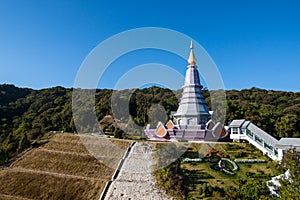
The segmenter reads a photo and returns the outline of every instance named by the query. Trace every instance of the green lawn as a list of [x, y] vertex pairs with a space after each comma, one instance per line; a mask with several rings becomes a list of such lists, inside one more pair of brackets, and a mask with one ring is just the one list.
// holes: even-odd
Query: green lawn
[[[189, 185], [188, 199], [203, 199], [205, 196], [199, 194], [199, 192], [205, 183], [214, 189], [212, 190], [210, 197], [222, 197], [226, 192], [229, 193], [227, 188], [238, 188], [241, 182], [250, 178], [266, 181], [271, 179], [271, 177], [279, 175], [281, 172], [276, 162], [273, 161], [263, 154], [253, 146], [247, 143], [177, 143], [176, 145], [180, 151], [186, 151], [180, 158], [193, 158], [197, 157], [203, 158], [203, 162], [181, 162], [181, 168], [183, 169], [185, 178], [187, 178]], [[231, 160], [240, 159], [262, 159], [267, 161], [264, 163], [235, 163], [238, 165], [238, 169], [233, 176], [215, 170], [210, 167], [212, 164], [208, 159], [212, 157], [225, 157]], [[228, 162], [227, 162], [229, 169], [233, 169], [233, 166]]]

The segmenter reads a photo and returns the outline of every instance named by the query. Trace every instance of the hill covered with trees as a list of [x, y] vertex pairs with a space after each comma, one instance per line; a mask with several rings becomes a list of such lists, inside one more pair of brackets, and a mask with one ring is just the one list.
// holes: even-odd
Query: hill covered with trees
[[[72, 115], [72, 89], [57, 87], [39, 90], [35, 90], [26, 88], [19, 88], [12, 85], [0, 85], [0, 163], [2, 164], [6, 162], [17, 153], [30, 146], [31, 143], [40, 137], [45, 133], [52, 131], [74, 132], [76, 129]], [[255, 88], [240, 90], [230, 90], [226, 91], [226, 122], [230, 122], [234, 119], [239, 119], [244, 118], [251, 121], [267, 132], [277, 138], [286, 137], [300, 137], [300, 93], [277, 91], [271, 91]], [[118, 106], [128, 106], [131, 117], [137, 125], [144, 126], [150, 122], [149, 111], [153, 104], [158, 104], [164, 107], [167, 116], [178, 108], [178, 100], [182, 91], [172, 91], [168, 89], [156, 87], [151, 88], [117, 91], [121, 101], [113, 101]], [[120, 129], [116, 124], [107, 120], [107, 116], [112, 115], [112, 99], [113, 90], [105, 89], [97, 90], [95, 94], [95, 108], [98, 121], [104, 131], [113, 132]], [[125, 123], [133, 123], [114, 111], [115, 117]], [[210, 98], [209, 93], [206, 89], [204, 93], [210, 108]]]

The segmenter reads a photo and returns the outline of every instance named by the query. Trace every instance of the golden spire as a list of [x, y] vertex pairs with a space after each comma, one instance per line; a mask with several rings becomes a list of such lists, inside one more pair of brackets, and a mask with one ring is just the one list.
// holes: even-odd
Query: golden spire
[[188, 64], [192, 66], [195, 66], [196, 64], [196, 60], [193, 49], [194, 49], [193, 42], [191, 41], [190, 47], [191, 51], [190, 49], [190, 54], [188, 60]]

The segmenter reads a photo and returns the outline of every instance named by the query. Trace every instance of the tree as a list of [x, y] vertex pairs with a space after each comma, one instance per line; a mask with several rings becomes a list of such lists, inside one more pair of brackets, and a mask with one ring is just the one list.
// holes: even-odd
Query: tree
[[294, 149], [289, 149], [284, 155], [284, 157], [281, 163], [281, 166], [283, 170], [289, 170], [289, 176], [285, 178], [283, 177], [280, 181], [281, 186], [278, 188], [279, 192], [279, 195], [281, 199], [300, 199], [300, 157], [299, 152], [298, 152]]
[[[27, 133], [28, 141], [32, 141], [38, 138], [48, 131], [69, 131], [73, 132], [77, 129], [78, 132], [92, 132], [97, 129], [99, 122], [108, 115], [112, 115], [123, 124], [122, 128], [126, 133], [133, 134], [138, 132], [142, 132], [143, 127], [148, 123], [157, 124], [157, 120], [166, 121], [165, 117], [169, 117], [170, 111], [176, 111], [182, 90], [172, 91], [168, 89], [155, 87], [131, 90], [124, 90], [117, 92], [117, 96], [120, 100], [114, 101], [116, 108], [122, 108], [115, 110], [112, 114], [112, 96], [116, 91], [105, 89], [97, 89], [95, 95], [93, 90], [83, 89], [83, 94], [89, 94], [93, 92], [95, 99], [88, 97], [91, 95], [81, 95], [80, 101], [76, 102], [75, 106], [77, 115], [72, 114], [72, 109], [74, 109], [72, 102], [72, 89], [67, 89], [60, 87], [49, 88], [40, 90], [35, 90], [22, 88], [18, 88], [12, 85], [0, 84], [0, 142], [5, 153], [3, 157], [13, 155], [17, 152], [22, 134]], [[251, 121], [276, 138], [285, 137], [300, 137], [300, 92], [269, 91], [256, 88], [252, 88], [239, 91], [235, 90], [226, 91], [227, 107], [226, 118], [225, 123], [238, 118], [244, 118]], [[205, 98], [211, 110], [212, 102], [214, 105], [215, 116], [218, 116], [223, 107], [223, 102], [215, 101], [211, 102], [212, 97], [222, 95], [219, 91], [210, 91], [204, 90]], [[88, 114], [95, 108], [97, 120], [91, 119]], [[127, 106], [130, 115], [128, 120], [128, 112], [122, 112]], [[156, 105], [161, 105], [160, 109], [154, 109]], [[123, 129], [126, 125], [127, 129]], [[151, 113], [153, 116], [151, 120]], [[76, 123], [75, 127], [74, 119]]]
[[124, 134], [123, 130], [122, 130], [118, 128], [117, 127], [114, 131], [114, 136], [115, 138], [119, 138], [122, 139], [123, 138], [123, 134]]
[[6, 151], [3, 150], [5, 149], [0, 148], [0, 165], [5, 164], [3, 163], [7, 162], [7, 160], [8, 156]]
[[282, 137], [293, 137], [298, 134], [299, 137], [300, 122], [299, 118], [300, 117], [294, 114], [286, 114], [278, 119], [275, 125], [276, 128], [279, 133], [279, 136]]
[[26, 133], [22, 135], [20, 140], [19, 143], [18, 150], [21, 151], [29, 147], [30, 145], [30, 141], [29, 141]]
[[239, 192], [241, 199], [253, 200], [262, 199], [268, 199], [268, 198], [270, 194], [269, 188], [267, 186], [265, 181], [261, 181], [256, 179], [248, 179], [246, 183], [242, 185]]
[[154, 173], [158, 186], [166, 191], [169, 195], [177, 197], [179, 199], [183, 199], [188, 193], [189, 183], [186, 176], [184, 171], [181, 167], [181, 162], [179, 157], [182, 153], [178, 147], [173, 143], [169, 143], [169, 144], [158, 146], [154, 156], [156, 160], [156, 167], [158, 168]]

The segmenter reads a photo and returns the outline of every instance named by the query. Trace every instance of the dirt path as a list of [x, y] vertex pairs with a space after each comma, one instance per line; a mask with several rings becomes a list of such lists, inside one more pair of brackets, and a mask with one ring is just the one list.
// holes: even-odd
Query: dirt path
[[[80, 179], [89, 180], [99, 180], [99, 178], [93, 178], [82, 176], [66, 174], [53, 172], [37, 170], [27, 169], [19, 167], [12, 167], [14, 168], [6, 169], [14, 172], [21, 172], [26, 173], [41, 174], [53, 176], [59, 177], [70, 178]], [[105, 181], [106, 181], [106, 179], [102, 179]]]
[[40, 148], [39, 151], [43, 151], [52, 153], [56, 153], [61, 154], [68, 155], [83, 156], [90, 157], [92, 156], [88, 153], [83, 153], [71, 152], [56, 150], [48, 149], [44, 148]]
[[11, 195], [0, 194], [0, 199], [3, 199], [7, 200], [5, 199], [10, 200], [33, 200], [31, 199], [22, 197]]

